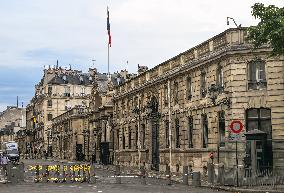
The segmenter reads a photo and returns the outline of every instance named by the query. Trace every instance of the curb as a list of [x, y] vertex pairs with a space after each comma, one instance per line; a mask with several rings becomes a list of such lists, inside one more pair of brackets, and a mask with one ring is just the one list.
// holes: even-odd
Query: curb
[[268, 190], [254, 189], [249, 189], [234, 187], [230, 187], [218, 186], [214, 186], [204, 185], [200, 187], [212, 188], [210, 189], [221, 190], [233, 192], [231, 191], [235, 192], [246, 193], [255, 193], [253, 192], [262, 193], [283, 193], [284, 191], [284, 190], [272, 190], [266, 189]]

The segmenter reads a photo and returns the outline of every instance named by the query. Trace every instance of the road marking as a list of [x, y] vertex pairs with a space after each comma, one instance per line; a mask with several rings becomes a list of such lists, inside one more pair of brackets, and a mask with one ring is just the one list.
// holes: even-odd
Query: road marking
[[98, 192], [103, 192], [99, 190]]

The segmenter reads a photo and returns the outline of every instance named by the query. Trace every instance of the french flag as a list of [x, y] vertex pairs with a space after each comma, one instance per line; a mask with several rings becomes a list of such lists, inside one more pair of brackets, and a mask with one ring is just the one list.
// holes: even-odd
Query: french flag
[[111, 37], [110, 28], [109, 15], [109, 10], [107, 6], [107, 24], [108, 38], [108, 43], [111, 48]]

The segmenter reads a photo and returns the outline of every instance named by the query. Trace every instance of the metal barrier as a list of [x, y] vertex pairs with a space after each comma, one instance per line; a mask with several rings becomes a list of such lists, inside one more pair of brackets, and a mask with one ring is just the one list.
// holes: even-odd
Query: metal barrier
[[36, 183], [39, 182], [56, 182], [54, 183], [63, 182], [61, 183], [68, 182], [84, 182], [95, 183], [95, 178], [96, 178], [94, 170], [94, 166], [89, 164], [70, 164], [66, 165], [64, 164], [62, 165], [29, 165], [28, 164], [26, 173], [29, 173]]

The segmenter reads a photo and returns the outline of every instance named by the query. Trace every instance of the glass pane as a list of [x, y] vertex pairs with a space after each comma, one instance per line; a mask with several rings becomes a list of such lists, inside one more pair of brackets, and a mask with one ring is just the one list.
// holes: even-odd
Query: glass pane
[[260, 117], [263, 118], [270, 118], [271, 114], [271, 110], [269, 109], [260, 109]]
[[256, 63], [255, 62], [251, 62], [249, 65], [249, 80], [254, 81], [256, 80]]
[[265, 70], [265, 63], [261, 61], [259, 64], [259, 73], [260, 73], [259, 75], [260, 77], [259, 76], [260, 80], [265, 80], [266, 79]]
[[258, 129], [259, 128], [258, 125], [258, 121], [253, 121], [255, 120], [251, 121], [253, 120], [248, 120], [248, 122], [247, 131], [254, 130], [254, 129]]
[[249, 109], [248, 108], [247, 113], [248, 118], [258, 118], [258, 113], [257, 109]]
[[267, 133], [267, 138], [270, 139], [271, 139], [272, 135], [271, 134], [271, 120], [261, 120], [260, 126], [260, 130], [266, 133]]

